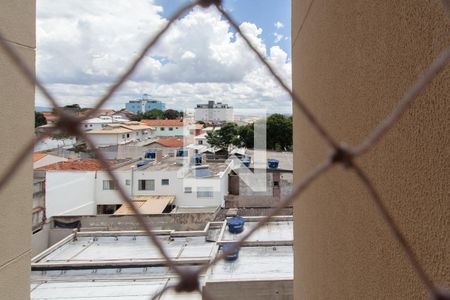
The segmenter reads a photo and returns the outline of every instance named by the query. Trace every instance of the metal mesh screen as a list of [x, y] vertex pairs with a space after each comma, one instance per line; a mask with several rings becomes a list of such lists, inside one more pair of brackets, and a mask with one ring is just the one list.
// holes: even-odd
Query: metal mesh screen
[[[353, 159], [364, 154], [375, 145], [400, 118], [410, 105], [431, 81], [439, 74], [450, 59], [450, 47], [441, 53], [416, 80], [400, 100], [395, 108], [362, 143], [353, 147], [345, 146], [334, 139], [318, 121], [299, 96], [290, 89], [288, 85], [281, 78], [276, 71], [240, 29], [233, 17], [222, 8], [220, 0], [197, 0], [180, 7], [170, 18], [168, 23], [154, 36], [147, 43], [136, 59], [130, 64], [126, 70], [97, 102], [94, 109], [82, 117], [76, 117], [66, 112], [60, 108], [56, 100], [24, 62], [19, 55], [6, 41], [0, 32], [0, 45], [28, 81], [35, 85], [50, 102], [60, 117], [54, 127], [44, 134], [39, 134], [24, 147], [18, 154], [16, 159], [4, 170], [0, 180], [0, 189], [4, 188], [17, 170], [17, 166], [24, 162], [23, 158], [31, 153], [36, 143], [59, 130], [69, 135], [84, 139], [109, 175], [122, 199], [129, 206], [148, 237], [157, 248], [166, 261], [168, 267], [178, 274], [179, 278], [178, 284], [164, 287], [153, 299], [157, 299], [170, 288], [178, 292], [197, 292], [202, 293], [205, 299], [213, 299], [215, 295], [208, 295], [200, 289], [199, 275], [234, 251], [260, 227], [268, 222], [286, 206], [294, 201], [301, 201], [299, 197], [305, 189], [323, 174], [337, 165], [341, 165], [355, 173], [367, 190], [380, 215], [390, 230], [394, 239], [400, 246], [410, 265], [429, 292], [432, 299], [450, 299], [450, 295], [435, 285], [426, 272], [408, 241], [386, 207], [377, 190], [364, 170]], [[150, 226], [139, 213], [138, 209], [119, 183], [110, 165], [91, 139], [80, 127], [81, 122], [93, 116], [111, 97], [118, 89], [132, 74], [148, 52], [167, 31], [176, 20], [185, 13], [196, 6], [208, 7], [212, 5], [215, 7], [243, 39], [248, 47], [268, 70], [275, 80], [291, 97], [294, 103], [321, 137], [334, 151], [320, 163], [295, 186], [291, 194], [280, 201], [278, 205], [254, 227], [228, 249], [207, 263], [194, 270], [189, 271], [182, 269], [172, 261]], [[443, 2], [448, 8], [448, 1]]]

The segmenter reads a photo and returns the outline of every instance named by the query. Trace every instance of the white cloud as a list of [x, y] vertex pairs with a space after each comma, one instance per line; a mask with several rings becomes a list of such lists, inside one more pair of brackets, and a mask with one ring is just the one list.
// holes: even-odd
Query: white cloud
[[[145, 58], [131, 78], [114, 96], [108, 107], [121, 108], [124, 102], [145, 92], [156, 98], [166, 102], [168, 107], [177, 108], [192, 108], [196, 103], [211, 100], [221, 100], [237, 107], [268, 107], [274, 110], [286, 112], [290, 111], [290, 101], [286, 94], [279, 88], [245, 45], [243, 40], [233, 32], [228, 24], [214, 8], [204, 9], [196, 8], [175, 23], [154, 49]], [[122, 1], [100, 0], [70, 0], [62, 1], [40, 0], [38, 4], [37, 25], [38, 48], [37, 53], [37, 73], [56, 96], [66, 103], [78, 103], [85, 106], [92, 106], [95, 99], [101, 96], [136, 55], [158, 28], [168, 21], [161, 16], [162, 8], [149, 0]], [[290, 82], [290, 69], [291, 65], [286, 53], [278, 46], [268, 49], [261, 37], [262, 29], [251, 23], [245, 21], [240, 26], [258, 50], [276, 66], [285, 80]], [[38, 95], [38, 103], [42, 105], [42, 97]]]
[[274, 43], [279, 43], [284, 37], [284, 35], [278, 33], [274, 33], [274, 38], [275, 36]]
[[278, 21], [274, 23], [274, 26], [278, 29], [280, 29], [284, 27], [284, 24], [282, 22]]

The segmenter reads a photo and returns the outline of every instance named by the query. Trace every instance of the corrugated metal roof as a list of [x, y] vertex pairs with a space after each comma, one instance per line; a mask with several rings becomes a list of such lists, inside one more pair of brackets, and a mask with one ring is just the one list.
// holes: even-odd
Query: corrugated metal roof
[[[141, 196], [133, 199], [133, 203], [137, 206], [141, 214], [161, 214], [167, 206], [172, 203], [175, 199], [175, 195], [163, 196]], [[130, 215], [134, 214], [129, 204], [125, 203], [113, 214], [118, 215]]]

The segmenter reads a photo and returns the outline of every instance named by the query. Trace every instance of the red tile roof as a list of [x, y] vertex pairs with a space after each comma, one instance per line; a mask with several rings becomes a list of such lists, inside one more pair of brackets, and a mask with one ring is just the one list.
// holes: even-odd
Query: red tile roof
[[170, 148], [176, 148], [183, 147], [184, 144], [183, 139], [184, 138], [161, 138], [151, 143], [150, 145], [156, 143], [161, 145], [162, 146]]
[[[92, 159], [88, 159], [90, 160], [68, 161], [60, 162], [45, 166], [39, 168], [36, 170], [66, 170], [87, 171], [96, 171], [101, 170], [103, 169], [99, 161]], [[111, 164], [111, 161], [107, 163]]]
[[180, 119], [170, 120], [152, 120], [145, 119], [141, 120], [141, 123], [144, 123], [145, 125], [152, 126], [184, 126], [183, 122], [184, 121]]
[[52, 112], [44, 112], [42, 113], [47, 121], [48, 122], [54, 121], [58, 119], [58, 116], [56, 115]]
[[47, 153], [39, 152], [35, 152], [37, 153], [33, 153], [32, 160], [33, 158], [33, 162], [35, 162], [45, 157], [46, 155], [47, 157]]

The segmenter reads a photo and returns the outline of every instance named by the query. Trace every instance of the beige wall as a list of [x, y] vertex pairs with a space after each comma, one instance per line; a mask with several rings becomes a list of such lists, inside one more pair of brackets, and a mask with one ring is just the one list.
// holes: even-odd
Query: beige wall
[[[450, 42], [450, 23], [440, 1], [404, 0], [393, 1], [353, 0], [293, 0], [293, 19], [292, 28], [293, 42], [302, 23], [303, 27], [293, 47], [293, 75], [294, 89], [336, 139], [354, 145], [361, 141], [391, 110], [416, 77]], [[294, 293], [296, 299], [425, 299], [426, 292], [377, 212], [366, 192], [353, 173], [338, 166], [315, 183], [295, 204], [295, 276]], [[433, 281], [442, 286], [450, 287], [450, 72], [448, 66], [417, 100], [398, 123], [378, 145], [358, 160], [380, 191], [382, 198], [407, 237]], [[295, 182], [330, 152], [298, 110], [294, 108]]]
[[[21, 300], [29, 298], [29, 277], [31, 245], [32, 166], [31, 157], [26, 157], [23, 165], [5, 189], [0, 192], [1, 207], [0, 212], [0, 299]], [[0, 112], [0, 169], [2, 173], [8, 164], [17, 155], [18, 149], [31, 139], [33, 131], [34, 109], [34, 87], [25, 81], [5, 55], [4, 51], [0, 48], [0, 101], [2, 108]], [[35, 7], [34, 1], [24, 0], [2, 0], [0, 4], [0, 29], [7, 39], [9, 44], [22, 55], [28, 64], [34, 68], [35, 58]]]

